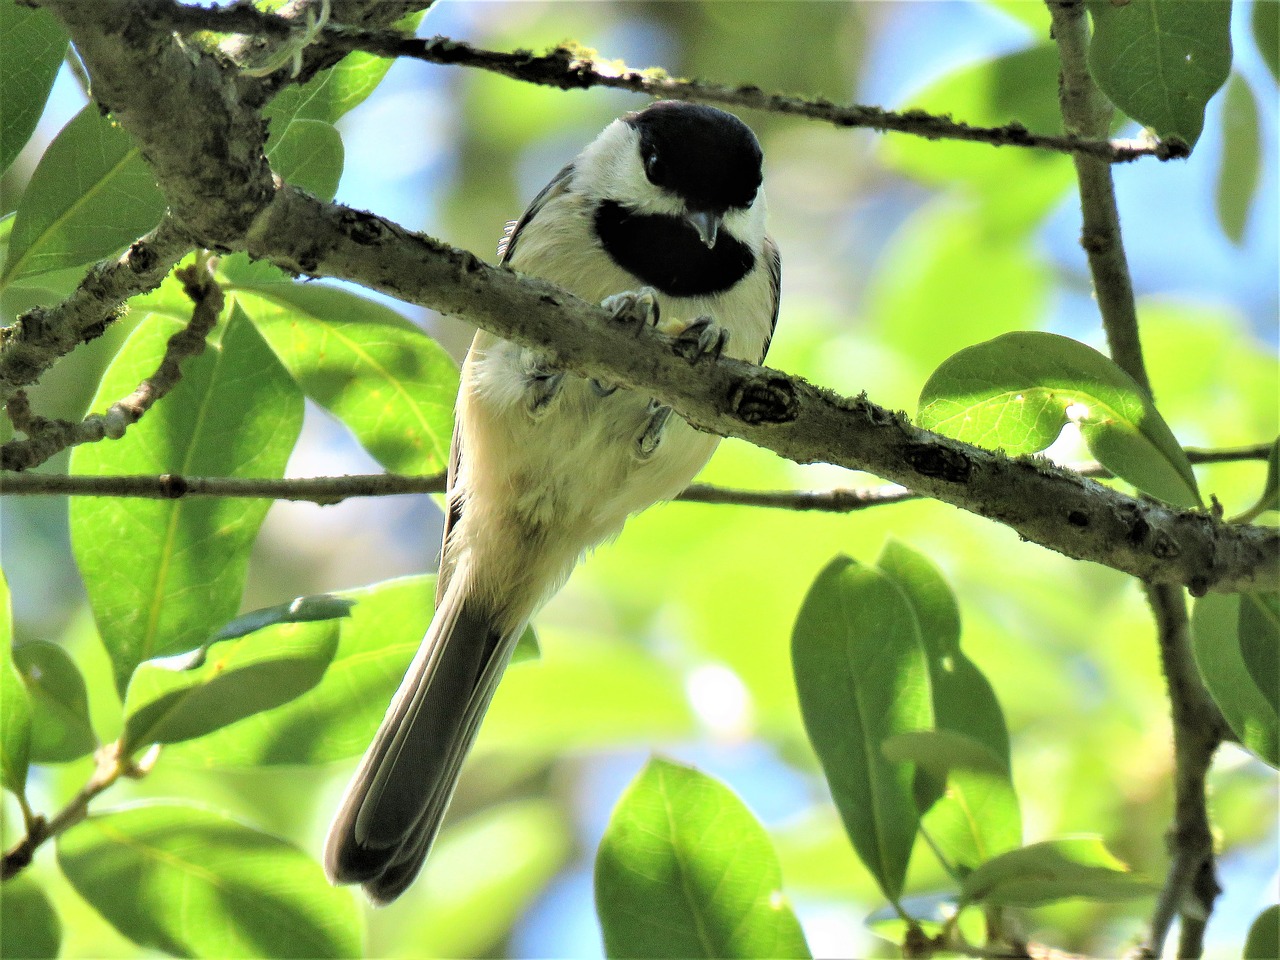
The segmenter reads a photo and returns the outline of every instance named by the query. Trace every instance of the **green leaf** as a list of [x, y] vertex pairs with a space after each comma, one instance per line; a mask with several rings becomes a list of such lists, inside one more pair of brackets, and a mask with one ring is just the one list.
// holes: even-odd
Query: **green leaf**
[[59, 645], [43, 641], [29, 641], [14, 648], [13, 655], [31, 698], [33, 713], [31, 760], [37, 763], [55, 763], [71, 761], [87, 755], [99, 745], [90, 720], [88, 697], [84, 679], [74, 661]]
[[[72, 544], [102, 639], [111, 657], [118, 689], [122, 694], [135, 667], [147, 659], [195, 649], [237, 613], [251, 547], [270, 504], [259, 500], [186, 499], [174, 501], [141, 501], [106, 498], [72, 498], [70, 510]], [[251, 324], [234, 310], [220, 342], [183, 363], [183, 379], [119, 440], [82, 445], [71, 456], [70, 473], [81, 475], [144, 474], [280, 477], [301, 426], [303, 402], [300, 393]], [[158, 367], [168, 337], [181, 327], [158, 310], [140, 322], [106, 371], [91, 408], [100, 411], [129, 392]]]
[[1089, 69], [1100, 89], [1128, 116], [1153, 129], [1162, 138], [1177, 136], [1193, 147], [1202, 132], [1206, 103], [1228, 78], [1232, 57], [1229, 0], [1188, 3], [1178, 0], [1134, 0], [1118, 5], [1106, 0], [1089, 0], [1094, 26], [1088, 57]]
[[0, 955], [10, 960], [40, 960], [58, 957], [62, 938], [61, 923], [55, 909], [45, 891], [25, 872], [5, 881], [0, 902]]
[[1222, 115], [1223, 155], [1217, 178], [1216, 207], [1219, 222], [1228, 238], [1236, 245], [1242, 244], [1247, 226], [1249, 213], [1261, 177], [1261, 151], [1258, 104], [1247, 81], [1236, 72], [1228, 83]]
[[303, 624], [282, 624], [215, 645], [202, 667], [175, 670], [161, 660], [142, 664], [133, 675], [125, 701], [126, 720], [124, 738], [127, 753], [151, 743], [172, 743], [201, 737], [251, 715], [282, 705], [317, 685], [338, 648], [338, 627], [332, 620]]
[[67, 46], [67, 36], [55, 18], [46, 11], [21, 7], [13, 0], [0, 0], [0, 102], [5, 106], [0, 112], [0, 174], [5, 172], [34, 132], [62, 62]]
[[298, 118], [290, 122], [277, 137], [274, 130], [266, 148], [266, 153], [275, 173], [288, 182], [312, 193], [324, 200], [331, 200], [336, 192], [344, 165], [344, 149], [340, 134], [332, 124], [324, 121]]
[[[333, 67], [318, 74], [301, 87], [287, 87], [273, 99], [264, 112], [273, 125], [288, 121], [306, 119], [333, 123], [368, 97], [378, 86], [391, 66], [392, 61], [361, 52], [352, 52]], [[411, 35], [425, 14], [426, 10], [410, 14], [395, 23], [395, 27]]]
[[447, 463], [452, 431], [452, 413], [458, 386], [457, 368], [448, 354], [414, 325], [389, 308], [344, 291], [315, 285], [266, 284], [237, 288], [234, 295], [306, 395], [330, 411], [349, 428], [363, 446], [388, 471], [419, 474], [442, 470]]
[[1110, 470], [1148, 494], [1177, 506], [1192, 508], [1201, 505], [1195, 477], [1185, 453], [1143, 390], [1112, 361], [1083, 343], [1061, 336], [1040, 332], [1012, 332], [961, 351], [944, 362], [926, 382], [919, 401], [919, 425], [961, 440], [1015, 455], [1041, 451], [1054, 442], [1068, 421], [1076, 422], [1093, 455]]
[[62, 129], [41, 158], [19, 203], [0, 286], [26, 276], [88, 264], [120, 250], [155, 226], [167, 208], [148, 168], [129, 136], [112, 121], [100, 115], [97, 105], [89, 104]]
[[1008, 771], [1005, 763], [984, 744], [972, 738], [950, 730], [914, 730], [891, 735], [882, 744], [882, 752], [892, 763], [912, 763], [943, 779], [953, 770], [966, 770], [999, 775]]
[[6, 788], [20, 795], [24, 792], [30, 758], [32, 707], [29, 696], [13, 661], [13, 635], [10, 596], [6, 578], [0, 569], [0, 782]]
[[1280, 715], [1280, 595], [1272, 593], [1250, 592], [1241, 595], [1238, 628], [1240, 651], [1246, 670], [1273, 710]]
[[1192, 620], [1193, 649], [1197, 665], [1206, 686], [1241, 744], [1274, 767], [1280, 767], [1280, 719], [1270, 700], [1258, 687], [1245, 663], [1239, 636], [1239, 624], [1244, 610], [1240, 595], [1209, 594], [1196, 600]]
[[139, 945], [186, 957], [355, 957], [361, 954], [361, 924], [351, 893], [330, 887], [319, 865], [292, 844], [216, 813], [177, 804], [147, 804], [92, 816], [57, 839], [58, 864], [79, 894], [119, 931]]
[[938, 659], [958, 653], [960, 648], [961, 626], [959, 608], [951, 588], [936, 566], [924, 555], [896, 539], [889, 539], [877, 560], [877, 568], [893, 581], [904, 594], [912, 606], [925, 648], [931, 659]]
[[1239, 517], [1233, 518], [1233, 522], [1249, 522], [1267, 511], [1280, 511], [1280, 437], [1277, 437], [1271, 448], [1267, 461], [1267, 471], [1262, 494], [1255, 505]]
[[793, 665], [805, 727], [824, 770], [834, 800], [856, 851], [890, 901], [900, 896], [919, 818], [911, 789], [916, 770], [909, 764], [892, 764], [879, 749], [885, 739], [900, 732], [929, 728], [932, 720], [927, 666], [916, 619], [908, 602], [889, 576], [839, 556], [820, 573], [805, 599], [797, 619], [792, 642]]
[[1274, 960], [1280, 956], [1280, 905], [1271, 905], [1262, 911], [1251, 926], [1242, 956], [1246, 960]]
[[1276, 80], [1280, 81], [1280, 3], [1275, 0], [1254, 0], [1252, 23], [1254, 37], [1261, 55]]
[[699, 957], [810, 957], [801, 928], [781, 890], [781, 874], [770, 838], [745, 805], [725, 785], [691, 768], [655, 757], [629, 786], [616, 806], [598, 849], [595, 870], [595, 898], [608, 958]]
[[1130, 899], [1146, 895], [1157, 889], [1156, 885], [1132, 873], [1127, 866], [1115, 858], [1097, 837], [1076, 837], [1036, 843], [1001, 855], [985, 863], [966, 877], [962, 885], [962, 903], [982, 903], [992, 906], [1037, 906], [1072, 898], [1110, 901]]
[[331, 594], [322, 594], [296, 598], [286, 603], [258, 609], [239, 616], [218, 630], [214, 640], [234, 639], [269, 626], [285, 623], [303, 623], [351, 617], [351, 610], [356, 601]]

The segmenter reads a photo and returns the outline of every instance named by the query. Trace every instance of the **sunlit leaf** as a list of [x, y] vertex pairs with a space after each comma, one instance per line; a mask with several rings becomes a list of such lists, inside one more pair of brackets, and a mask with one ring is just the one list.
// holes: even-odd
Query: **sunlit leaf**
[[1196, 599], [1192, 621], [1193, 649], [1197, 665], [1207, 687], [1232, 730], [1243, 745], [1272, 766], [1280, 766], [1280, 720], [1270, 698], [1260, 690], [1245, 662], [1239, 636], [1239, 625], [1243, 610], [1241, 595], [1212, 594]]
[[1243, 242], [1250, 210], [1261, 178], [1261, 145], [1258, 104], [1248, 82], [1239, 73], [1232, 75], [1227, 87], [1222, 114], [1223, 155], [1218, 174], [1216, 194], [1216, 208], [1219, 222], [1228, 238], [1238, 246]]
[[919, 407], [919, 425], [961, 440], [1014, 455], [1037, 452], [1052, 444], [1068, 421], [1077, 423], [1092, 453], [1104, 466], [1146, 493], [1183, 508], [1201, 504], [1195, 477], [1185, 453], [1143, 390], [1112, 361], [1086, 345], [1066, 337], [1040, 332], [1014, 332], [966, 349], [949, 358], [931, 376], [922, 390]]
[[1280, 905], [1271, 905], [1261, 912], [1251, 926], [1242, 955], [1245, 960], [1273, 960], [1280, 955]]
[[457, 368], [446, 352], [414, 325], [389, 308], [345, 291], [313, 285], [266, 284], [253, 287], [237, 287], [235, 297], [304, 392], [340, 419], [377, 461], [392, 472], [425, 473], [441, 470], [447, 464], [458, 379]]
[[132, 139], [111, 120], [101, 115], [96, 104], [89, 104], [63, 128], [42, 156], [19, 203], [0, 285], [27, 276], [90, 263], [118, 251], [155, 226], [165, 211], [165, 201]]
[[275, 173], [287, 182], [304, 189], [324, 200], [331, 200], [336, 192], [343, 169], [344, 153], [342, 138], [335, 127], [329, 122], [299, 118], [290, 122], [277, 137], [274, 127], [266, 149], [267, 156]]
[[59, 645], [43, 641], [29, 641], [14, 648], [13, 656], [31, 699], [33, 718], [31, 745], [31, 761], [38, 763], [54, 763], [70, 761], [89, 754], [99, 745], [90, 720], [87, 691], [84, 679], [75, 663]]
[[950, 771], [959, 769], [994, 774], [1005, 773], [1005, 763], [985, 745], [974, 739], [950, 730], [917, 730], [898, 733], [886, 738], [882, 744], [882, 752], [893, 763], [913, 763], [944, 779]]
[[221, 815], [189, 806], [153, 804], [97, 814], [57, 838], [58, 863], [78, 893], [121, 933], [140, 945], [186, 957], [355, 957], [361, 954], [361, 920], [350, 892], [330, 887], [318, 863], [287, 842]]
[[56, 910], [45, 891], [26, 873], [6, 880], [0, 898], [0, 955], [10, 960], [41, 960], [58, 957], [62, 938], [61, 924]]
[[124, 742], [129, 753], [151, 743], [172, 743], [201, 737], [253, 714], [282, 705], [317, 685], [338, 648], [338, 627], [332, 620], [303, 624], [281, 624], [213, 645], [203, 665], [190, 669], [174, 670], [160, 661], [145, 662], [134, 673], [125, 700], [126, 720]]
[[32, 707], [29, 696], [13, 661], [13, 635], [10, 596], [6, 578], [0, 570], [0, 782], [5, 788], [20, 794], [25, 786], [30, 754]]
[[[73, 498], [70, 509], [72, 544], [102, 639], [112, 658], [118, 690], [123, 693], [133, 669], [144, 660], [194, 649], [237, 613], [251, 546], [269, 506], [268, 501], [201, 499], [146, 501], [111, 498]], [[220, 341], [183, 364], [183, 379], [119, 440], [82, 445], [71, 456], [73, 475], [162, 474], [280, 478], [301, 426], [303, 402], [300, 393], [251, 324], [234, 312]], [[155, 312], [141, 321], [105, 373], [92, 409], [100, 411], [130, 392], [157, 368], [168, 338], [180, 324]]]
[[985, 863], [966, 877], [962, 885], [962, 900], [967, 903], [982, 903], [994, 906], [1038, 906], [1070, 898], [1082, 898], [1108, 901], [1130, 899], [1151, 894], [1157, 886], [1133, 873], [1107, 850], [1100, 839], [1095, 837], [1076, 837], [1042, 842], [1005, 853]]
[[655, 757], [625, 791], [613, 813], [597, 853], [595, 873], [595, 899], [609, 958], [697, 957], [806, 957], [810, 955], [799, 925], [781, 889], [781, 874], [770, 838], [743, 803], [725, 785], [689, 767]]
[[1105, 0], [1089, 0], [1094, 27], [1088, 57], [1090, 71], [1102, 92], [1123, 112], [1163, 137], [1177, 136], [1193, 146], [1202, 132], [1206, 103], [1228, 78], [1232, 57], [1229, 0], [1189, 3], [1178, 0], [1130, 0], [1122, 5]]
[[912, 790], [915, 768], [910, 764], [894, 764], [885, 757], [879, 745], [896, 733], [929, 728], [932, 718], [927, 666], [916, 618], [902, 592], [885, 574], [840, 556], [821, 572], [808, 593], [797, 618], [792, 643], [793, 664], [804, 722], [851, 840], [860, 857], [891, 901], [900, 895], [919, 821]]
[[67, 36], [56, 19], [47, 11], [20, 6], [13, 0], [0, 0], [0, 102], [5, 106], [0, 112], [0, 175], [7, 170], [36, 128], [67, 48]]

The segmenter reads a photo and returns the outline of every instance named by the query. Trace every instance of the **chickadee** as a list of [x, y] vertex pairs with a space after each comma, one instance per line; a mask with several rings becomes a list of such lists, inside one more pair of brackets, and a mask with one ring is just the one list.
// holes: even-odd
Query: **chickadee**
[[[618, 534], [628, 516], [679, 493], [708, 461], [718, 442], [644, 395], [552, 369], [540, 353], [482, 332], [477, 333], [462, 369], [448, 477], [448, 504], [434, 619], [342, 801], [326, 840], [325, 869], [333, 883], [361, 882], [373, 902], [388, 903], [407, 889], [421, 867], [444, 817], [462, 765], [518, 638], [534, 613], [560, 588], [584, 552]], [[767, 231], [760, 148], [751, 130], [736, 117], [706, 105], [660, 101], [614, 121], [544, 188], [498, 246], [502, 263], [600, 303], [621, 322], [646, 322], [679, 339], [692, 359], [720, 353], [757, 363], [764, 358], [778, 315], [781, 258]]]

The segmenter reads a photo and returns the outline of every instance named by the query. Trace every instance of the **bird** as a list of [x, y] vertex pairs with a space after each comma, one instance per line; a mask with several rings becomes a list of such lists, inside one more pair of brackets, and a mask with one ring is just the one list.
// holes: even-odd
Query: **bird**
[[[709, 460], [720, 438], [695, 430], [668, 407], [636, 391], [555, 369], [545, 354], [480, 330], [463, 362], [447, 478], [447, 508], [433, 620], [334, 816], [325, 845], [324, 866], [331, 883], [359, 883], [374, 904], [390, 903], [410, 887], [434, 842], [466, 757], [521, 632], [588, 550], [617, 536], [629, 516], [680, 493]], [[499, 263], [600, 304], [615, 322], [653, 326], [672, 337], [692, 364], [722, 355], [762, 363], [778, 319], [781, 276], [780, 251], [767, 233], [761, 145], [742, 119], [711, 106], [683, 101], [658, 101], [614, 120], [537, 195], [499, 244]]]

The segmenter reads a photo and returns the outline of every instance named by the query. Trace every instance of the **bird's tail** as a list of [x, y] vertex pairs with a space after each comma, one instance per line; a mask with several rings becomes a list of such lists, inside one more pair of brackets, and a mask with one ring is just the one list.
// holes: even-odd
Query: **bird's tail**
[[436, 836], [457, 782], [459, 771], [507, 663], [519, 632], [499, 630], [468, 601], [464, 577], [455, 576], [438, 604], [433, 621], [347, 791], [329, 830], [323, 865], [332, 883], [361, 883], [372, 900], [386, 904], [400, 895], [416, 877]]

